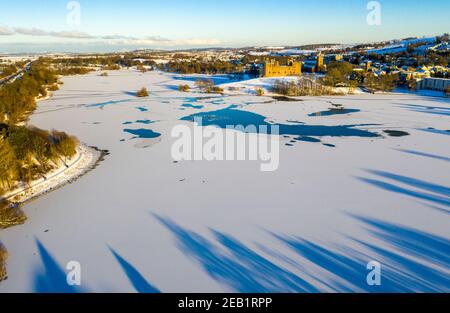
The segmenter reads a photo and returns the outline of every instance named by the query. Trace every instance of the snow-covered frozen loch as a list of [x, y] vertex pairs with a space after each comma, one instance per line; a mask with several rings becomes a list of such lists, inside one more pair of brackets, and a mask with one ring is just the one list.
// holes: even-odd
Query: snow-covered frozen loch
[[[102, 78], [96, 72], [85, 76], [65, 77], [63, 87], [50, 99], [40, 102], [30, 123], [42, 128], [63, 130], [76, 136], [86, 144], [109, 150], [110, 154], [96, 169], [77, 181], [25, 205], [24, 210], [28, 217], [27, 224], [0, 231], [1, 240], [9, 250], [8, 279], [0, 284], [0, 292], [94, 291], [99, 292], [308, 292], [352, 291], [363, 292], [429, 291], [450, 292], [450, 99], [409, 94], [359, 95], [340, 97], [305, 97], [300, 101], [276, 101], [270, 97], [230, 94], [224, 96], [178, 92], [177, 85], [186, 83], [194, 86], [196, 76], [183, 76], [157, 72], [142, 73], [123, 70]], [[221, 118], [232, 122], [255, 121], [280, 124], [280, 161], [278, 171], [262, 172], [256, 161], [173, 161], [171, 129], [181, 123], [195, 128], [189, 117], [203, 115], [212, 116], [211, 124], [220, 124]], [[72, 261], [81, 263], [81, 287], [69, 287], [66, 283], [67, 264]], [[381, 263], [381, 286], [368, 286], [366, 279], [368, 273], [367, 264], [372, 261]], [[144, 86], [151, 92], [149, 98], [136, 98], [132, 93]], [[333, 104], [339, 104], [349, 111], [332, 113]]]

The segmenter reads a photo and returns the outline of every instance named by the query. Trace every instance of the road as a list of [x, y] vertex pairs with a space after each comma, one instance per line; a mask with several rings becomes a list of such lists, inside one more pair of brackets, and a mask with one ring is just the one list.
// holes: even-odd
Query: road
[[0, 79], [0, 85], [3, 85], [9, 82], [13, 82], [14, 81], [22, 76], [24, 72], [28, 71], [30, 69], [33, 62], [32, 60], [31, 62], [29, 62], [21, 69], [17, 72], [4, 78]]

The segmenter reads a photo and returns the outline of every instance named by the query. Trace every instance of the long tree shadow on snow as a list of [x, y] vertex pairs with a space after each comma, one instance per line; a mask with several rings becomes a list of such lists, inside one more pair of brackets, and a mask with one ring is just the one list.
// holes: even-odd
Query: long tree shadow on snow
[[148, 282], [137, 269], [122, 257], [114, 250], [110, 248], [111, 253], [112, 253], [128, 278], [130, 282], [138, 293], [160, 293], [160, 290], [159, 290]]
[[[293, 251], [299, 259], [294, 262], [286, 256], [278, 255], [277, 259], [282, 265], [277, 265], [265, 257], [247, 247], [236, 239], [212, 229], [213, 239], [209, 240], [197, 233], [185, 229], [168, 219], [155, 216], [175, 236], [180, 249], [202, 267], [213, 279], [237, 292], [313, 292], [324, 291], [349, 292], [450, 292], [450, 283], [448, 272], [450, 265], [449, 256], [445, 253], [450, 250], [450, 240], [405, 227], [362, 217], [351, 216], [360, 223], [375, 240], [382, 243], [379, 247], [375, 243], [353, 238], [349, 238], [359, 249], [333, 244], [321, 245], [296, 236], [290, 236], [272, 233], [272, 235]], [[382, 264], [382, 286], [370, 286], [366, 283], [367, 263], [375, 259]], [[296, 274], [286, 269], [296, 264]], [[265, 252], [270, 251], [269, 248], [259, 245]]]
[[450, 157], [442, 156], [434, 154], [412, 150], [402, 149], [397, 149], [395, 150], [399, 151], [413, 155], [431, 158], [434, 159], [443, 161], [450, 162]]
[[[447, 272], [450, 265], [450, 259], [446, 252], [450, 250], [450, 240], [409, 228], [380, 221], [357, 216], [353, 216], [357, 221], [361, 222], [370, 235], [383, 245], [378, 245], [371, 241], [370, 242], [350, 237], [350, 239], [364, 249], [357, 250], [337, 245], [333, 246], [333, 250], [298, 237], [276, 236], [303, 257], [321, 268], [325, 273], [322, 279], [328, 282], [333, 291], [358, 292], [448, 292], [450, 288], [450, 280]], [[380, 262], [382, 266], [382, 286], [370, 286], [366, 284], [366, 264], [372, 260]]]
[[42, 269], [36, 270], [34, 277], [34, 292], [41, 293], [72, 293], [85, 292], [87, 291], [75, 286], [70, 286], [67, 284], [66, 273], [59, 265], [58, 263], [41, 242], [36, 238], [36, 243], [38, 251], [43, 267]]
[[[40, 241], [36, 239], [38, 251], [43, 267], [36, 270], [34, 277], [34, 285], [33, 290], [37, 293], [85, 293], [90, 291], [88, 289], [77, 286], [71, 286], [67, 284], [67, 274], [47, 249]], [[114, 250], [110, 248], [111, 252], [116, 259], [125, 274], [136, 291], [140, 293], [159, 293], [160, 291], [152, 285], [141, 275], [137, 269], [122, 257]]]
[[[409, 177], [403, 176], [388, 172], [371, 170], [366, 171], [383, 179], [384, 180], [360, 177], [356, 177], [360, 180], [381, 189], [395, 193], [397, 193], [408, 196], [413, 198], [427, 201], [437, 205], [441, 205], [446, 207], [450, 207], [450, 188], [445, 186], [440, 185]], [[450, 213], [450, 211], [444, 208], [438, 208], [441, 212]], [[385, 181], [390, 180], [391, 182]]]
[[402, 103], [398, 104], [398, 105], [411, 111], [416, 112], [430, 114], [437, 115], [450, 116], [450, 107], [430, 106], [425, 105], [407, 104], [400, 104]]
[[215, 238], [218, 244], [217, 244], [194, 232], [185, 229], [168, 219], [154, 215], [176, 238], [180, 249], [188, 256], [193, 258], [212, 278], [227, 286], [234, 291], [239, 292], [317, 292], [318, 290], [304, 280], [292, 273], [278, 266], [262, 256], [258, 254], [235, 239], [219, 232], [214, 231]]
[[357, 216], [354, 217], [367, 225], [371, 233], [377, 237], [398, 249], [404, 250], [409, 254], [419, 259], [428, 259], [429, 261], [448, 268], [450, 267], [450, 256], [448, 253], [450, 250], [450, 240], [437, 236], [432, 235], [421, 231], [399, 226], [389, 223]]
[[435, 134], [441, 135], [450, 136], [450, 130], [443, 130], [432, 128], [426, 128], [422, 129], [419, 129], [419, 130], [430, 133]]

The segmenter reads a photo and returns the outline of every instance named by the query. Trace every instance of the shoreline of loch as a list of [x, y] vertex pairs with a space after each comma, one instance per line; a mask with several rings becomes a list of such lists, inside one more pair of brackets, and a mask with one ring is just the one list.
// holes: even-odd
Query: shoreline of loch
[[77, 148], [77, 153], [72, 159], [67, 162], [67, 166], [63, 163], [57, 168], [47, 173], [45, 178], [41, 178], [33, 181], [30, 185], [25, 186], [21, 186], [3, 195], [2, 199], [21, 205], [65, 186], [75, 181], [88, 173], [97, 167], [100, 162], [104, 160], [105, 156], [110, 153], [106, 150], [102, 150], [96, 147], [88, 146], [84, 144], [79, 144]]

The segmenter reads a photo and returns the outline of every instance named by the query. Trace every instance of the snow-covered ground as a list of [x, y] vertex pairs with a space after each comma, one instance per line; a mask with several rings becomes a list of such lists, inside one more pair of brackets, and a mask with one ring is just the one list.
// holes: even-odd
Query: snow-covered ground
[[296, 81], [299, 77], [292, 76], [290, 77], [285, 77], [273, 78], [271, 77], [255, 78], [242, 81], [231, 82], [220, 84], [221, 87], [228, 93], [234, 94], [238, 94], [247, 93], [251, 95], [255, 95], [257, 89], [263, 89], [265, 94], [270, 94], [272, 86], [274, 85], [275, 81], [280, 80], [288, 82], [291, 81]]
[[[273, 95], [272, 89], [275, 82], [280, 80], [287, 82], [296, 81], [300, 78], [297, 76], [286, 76], [284, 77], [265, 77], [249, 79], [240, 81], [236, 81], [221, 83], [220, 86], [224, 89], [226, 93], [238, 95], [243, 93], [253, 95], [255, 95], [257, 89], [262, 89], [265, 95]], [[348, 94], [350, 91], [348, 87], [335, 87], [334, 89], [336, 93]], [[360, 94], [364, 92], [359, 88], [355, 88], [350, 92], [354, 94]], [[322, 74], [315, 74], [317, 77]]]
[[436, 41], [436, 37], [424, 37], [420, 38], [417, 38], [402, 40], [395, 44], [386, 46], [378, 49], [370, 49], [365, 51], [369, 54], [373, 53], [378, 54], [389, 54], [402, 52], [407, 50], [408, 46], [408, 45], [413, 44], [422, 43], [426, 45], [431, 45], [435, 43]]
[[[357, 95], [342, 97], [302, 97], [302, 101], [288, 102], [250, 95], [204, 95], [196, 92], [182, 93], [176, 90], [179, 84], [194, 84], [196, 77], [153, 72], [144, 73], [122, 70], [101, 78], [98, 73], [64, 78], [64, 84], [51, 99], [40, 102], [30, 122], [41, 128], [62, 130], [74, 135], [87, 144], [109, 150], [111, 154], [94, 170], [75, 182], [25, 205], [24, 210], [28, 216], [27, 224], [0, 231], [0, 239], [9, 250], [8, 269], [9, 278], [0, 284], [0, 292], [34, 291], [157, 292], [237, 292], [394, 291], [450, 291], [450, 197], [449, 174], [450, 150], [449, 139], [450, 103], [448, 99], [410, 94]], [[258, 161], [173, 161], [170, 152], [175, 139], [170, 136], [173, 126], [182, 124], [194, 127], [190, 121], [180, 121], [184, 116], [207, 111], [220, 115], [231, 105], [251, 117], [261, 115], [287, 129], [307, 134], [317, 142], [294, 141], [292, 135], [281, 136], [279, 170], [261, 173]], [[81, 263], [81, 287], [69, 287], [66, 283], [66, 265], [72, 260]], [[366, 282], [369, 261], [381, 262], [382, 286], [368, 286]], [[341, 105], [353, 113], [329, 115], [331, 105]], [[136, 98], [132, 93], [144, 86], [150, 91], [150, 98]], [[383, 130], [406, 131], [410, 136], [390, 137]], [[138, 138], [150, 134], [161, 133], [159, 138]]]

